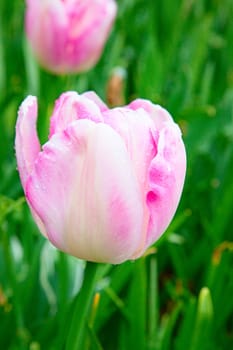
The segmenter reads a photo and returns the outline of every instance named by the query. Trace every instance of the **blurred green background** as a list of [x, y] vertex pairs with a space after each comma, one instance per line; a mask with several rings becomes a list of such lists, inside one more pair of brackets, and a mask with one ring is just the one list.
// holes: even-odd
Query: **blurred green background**
[[[84, 74], [68, 77], [56, 77], [40, 69], [31, 56], [24, 34], [24, 2], [20, 0], [11, 1], [1, 0], [0, 5], [0, 244], [0, 349], [19, 350], [64, 349], [67, 337], [72, 345], [72, 338], [69, 334], [75, 297], [81, 287], [86, 263], [57, 251], [39, 234], [25, 202], [16, 167], [14, 148], [15, 123], [19, 104], [29, 93], [39, 97], [39, 132], [42, 143], [47, 139], [49, 118], [55, 100], [63, 91], [72, 89], [81, 92], [91, 89], [108, 101], [111, 88], [109, 82], [113, 69], [120, 66], [125, 70], [124, 84], [121, 90], [126, 104], [136, 97], [147, 98], [169, 110], [182, 129], [188, 157], [188, 167], [183, 196], [173, 221], [165, 234], [141, 259], [116, 266], [102, 265], [94, 286], [94, 298], [88, 311], [79, 314], [83, 322], [83, 344], [78, 349], [135, 350], [233, 350], [233, 96], [233, 0], [118, 0], [119, 9], [116, 22], [101, 59], [95, 68]], [[65, 349], [72, 350], [75, 346], [67, 345]]]

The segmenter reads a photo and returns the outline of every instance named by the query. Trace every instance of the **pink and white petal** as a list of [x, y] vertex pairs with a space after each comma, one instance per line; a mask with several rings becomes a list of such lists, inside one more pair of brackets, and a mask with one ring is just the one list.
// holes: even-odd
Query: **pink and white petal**
[[64, 48], [66, 41], [66, 35], [68, 23], [68, 20], [63, 2], [55, 0], [50, 1], [46, 0], [41, 1], [35, 0], [31, 1], [27, 0], [26, 21], [26, 29], [27, 35], [34, 53], [42, 65], [48, 69], [55, 71], [60, 64], [61, 57], [63, 54]]
[[183, 187], [186, 168], [186, 155], [184, 145], [181, 137], [181, 133], [177, 125], [172, 123], [162, 130], [161, 130], [158, 142], [158, 152], [152, 161], [149, 170], [149, 190], [147, 196], [147, 204], [150, 211], [150, 218], [146, 244], [145, 248], [149, 246], [160, 237], [160, 236], [166, 229], [171, 221], [179, 202]]
[[133, 169], [140, 188], [141, 197], [141, 201], [143, 208], [143, 228], [141, 234], [141, 240], [139, 246], [135, 252], [134, 257], [143, 249], [146, 241], [147, 231], [149, 219], [149, 210], [146, 201], [147, 193], [149, 189], [148, 180], [148, 169], [153, 159], [157, 153], [157, 145], [156, 134], [158, 134], [157, 130], [155, 129], [153, 121], [144, 109], [138, 109], [134, 111], [126, 107], [120, 107], [108, 111], [103, 114], [106, 123], [107, 123], [120, 135], [126, 146], [129, 156], [131, 160]]
[[69, 18], [70, 16], [70, 25], [66, 48], [65, 48], [63, 61], [64, 65], [64, 70], [77, 71], [83, 71], [91, 68], [96, 63], [100, 56], [110, 31], [114, 19], [116, 15], [117, 6], [115, 1], [109, 0], [108, 1], [92, 0], [84, 1], [80, 4], [75, 4], [76, 0], [70, 7]]
[[73, 91], [68, 91], [70, 92], [63, 93], [55, 103], [55, 107], [51, 118], [50, 127], [50, 133], [49, 138], [51, 138], [54, 134], [62, 131], [71, 123], [76, 120], [81, 119], [88, 119], [92, 120], [96, 122], [102, 122], [103, 120], [100, 110], [97, 104], [91, 100], [82, 95], [80, 95]]
[[151, 117], [157, 130], [161, 130], [164, 126], [164, 124], [168, 122], [172, 122], [173, 120], [171, 116], [168, 112], [168, 111], [163, 108], [159, 105], [156, 105], [152, 103], [148, 100], [142, 99], [136, 99], [128, 105], [129, 108], [136, 111], [142, 109], [147, 112], [150, 117]]
[[36, 97], [32, 96], [28, 96], [23, 102], [19, 108], [18, 117], [16, 124], [16, 132], [15, 145], [17, 164], [18, 169], [23, 188], [25, 189], [26, 182], [34, 166], [35, 161], [40, 151], [40, 145], [36, 129], [37, 113], [37, 101]]
[[107, 125], [86, 120], [78, 120], [71, 125], [62, 133], [54, 135], [44, 147], [38, 159], [34, 170], [28, 181], [26, 194], [29, 202], [46, 227], [48, 236], [52, 243], [64, 251], [83, 259], [100, 262], [119, 263], [132, 257], [140, 243], [143, 217], [143, 209], [141, 205], [140, 191], [124, 144], [118, 134]]
[[147, 168], [157, 152], [157, 143], [155, 139], [156, 130], [153, 122], [148, 114], [142, 109], [134, 111], [126, 107], [119, 107], [107, 111], [103, 113], [105, 123], [109, 125], [120, 135], [124, 142], [134, 167], [135, 174], [137, 174], [139, 184], [142, 190], [146, 191], [147, 175]]
[[94, 102], [99, 108], [102, 114], [105, 110], [106, 112], [109, 108], [108, 107], [100, 98], [94, 91], [88, 91], [84, 93], [83, 92], [81, 96], [82, 96]]

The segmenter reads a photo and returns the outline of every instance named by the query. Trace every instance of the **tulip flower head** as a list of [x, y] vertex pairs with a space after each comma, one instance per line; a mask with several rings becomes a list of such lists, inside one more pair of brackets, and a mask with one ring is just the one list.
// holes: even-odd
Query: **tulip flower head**
[[51, 118], [49, 139], [41, 149], [36, 130], [37, 108], [37, 99], [32, 96], [27, 97], [20, 107], [16, 127], [16, 154], [19, 173], [24, 191], [33, 216], [42, 234], [61, 250], [82, 259], [98, 262], [119, 263], [140, 257], [150, 245], [158, 239], [168, 226], [176, 210], [182, 191], [186, 168], [186, 153], [179, 128], [165, 109], [146, 100], [138, 99], [126, 106], [109, 109], [92, 91], [80, 95], [75, 92], [65, 92], [57, 101]]
[[43, 67], [54, 73], [59, 74], [82, 72], [92, 68], [97, 62], [101, 55], [104, 46], [107, 39], [116, 15], [117, 8], [115, 0], [26, 0], [25, 30], [33, 52], [35, 56]]

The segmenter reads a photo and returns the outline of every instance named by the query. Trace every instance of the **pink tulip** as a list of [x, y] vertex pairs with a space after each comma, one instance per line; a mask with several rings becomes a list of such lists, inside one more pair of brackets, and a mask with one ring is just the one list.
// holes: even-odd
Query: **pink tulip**
[[35, 97], [30, 96], [25, 99], [20, 108], [16, 128], [16, 153], [19, 173], [27, 200], [35, 220], [42, 233], [57, 247], [63, 251], [82, 259], [99, 262], [118, 263], [141, 256], [150, 245], [158, 239], [168, 226], [176, 210], [182, 191], [186, 167], [186, 155], [179, 128], [165, 109], [146, 100], [137, 99], [127, 106], [109, 109], [92, 91], [79, 95], [75, 92], [68, 92], [61, 95], [56, 103], [51, 119], [49, 140], [41, 148], [36, 131], [37, 101]]
[[30, 43], [32, 50], [40, 63], [49, 71], [59, 74], [79, 72], [85, 71], [94, 66], [99, 59], [108, 36], [113, 22], [116, 15], [117, 6], [114, 0], [26, 0], [27, 5], [25, 23], [26, 21], [26, 33]]

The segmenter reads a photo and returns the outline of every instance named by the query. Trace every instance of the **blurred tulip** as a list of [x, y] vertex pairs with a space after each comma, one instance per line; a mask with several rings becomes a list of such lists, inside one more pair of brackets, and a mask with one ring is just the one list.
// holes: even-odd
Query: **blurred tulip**
[[109, 33], [116, 14], [117, 7], [114, 0], [26, 0], [27, 6], [25, 19], [26, 34], [29, 40], [33, 53], [43, 67], [52, 72], [59, 74], [82, 72], [92, 68], [97, 62], [101, 54]]
[[36, 130], [37, 108], [37, 101], [35, 97], [30, 96], [25, 99], [20, 108], [16, 128], [16, 153], [19, 173], [26, 197], [36, 222], [44, 235], [58, 248], [81, 259], [99, 262], [118, 263], [137, 258], [143, 254], [147, 247], [157, 240], [167, 227], [175, 213], [182, 191], [186, 168], [186, 155], [179, 128], [165, 109], [146, 100], [139, 99], [134, 101], [127, 106], [110, 109], [92, 91], [79, 95], [75, 92], [68, 92], [61, 95], [57, 101], [51, 119], [49, 139], [41, 149]]

